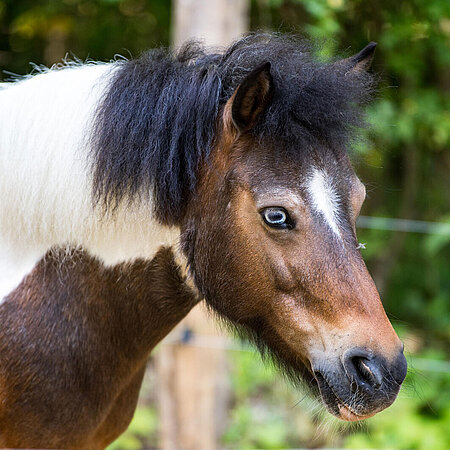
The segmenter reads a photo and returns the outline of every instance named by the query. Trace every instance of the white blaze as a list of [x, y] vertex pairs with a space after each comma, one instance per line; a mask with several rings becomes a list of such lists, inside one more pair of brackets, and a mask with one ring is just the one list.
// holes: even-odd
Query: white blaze
[[308, 190], [312, 200], [312, 204], [315, 210], [321, 214], [325, 219], [328, 225], [337, 236], [341, 237], [338, 225], [339, 223], [339, 209], [340, 199], [333, 186], [331, 181], [326, 173], [321, 170], [315, 169], [308, 183]]

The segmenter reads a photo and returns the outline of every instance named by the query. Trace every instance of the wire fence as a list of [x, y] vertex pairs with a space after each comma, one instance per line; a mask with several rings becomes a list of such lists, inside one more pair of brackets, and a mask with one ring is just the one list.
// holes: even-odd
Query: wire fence
[[[228, 351], [233, 351], [257, 353], [255, 349], [246, 343], [223, 336], [207, 335], [202, 335], [194, 333], [188, 328], [184, 328], [180, 334], [170, 336], [163, 341], [161, 345], [184, 345], [197, 348], [225, 350]], [[450, 361], [421, 358], [415, 357], [407, 354], [407, 358], [410, 365], [416, 370], [428, 372], [450, 373]]]
[[401, 219], [386, 217], [364, 216], [359, 216], [357, 223], [358, 228], [364, 228], [389, 231], [396, 231], [443, 235], [446, 236], [450, 236], [450, 223], [425, 221], [406, 219]]

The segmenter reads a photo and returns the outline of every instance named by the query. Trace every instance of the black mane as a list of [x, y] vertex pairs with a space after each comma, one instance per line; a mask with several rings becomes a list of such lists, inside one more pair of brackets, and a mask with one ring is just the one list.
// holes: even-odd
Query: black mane
[[244, 37], [236, 42], [222, 54], [209, 54], [196, 43], [186, 43], [175, 56], [166, 50], [153, 50], [142, 55], [139, 59], [122, 62], [115, 72], [108, 90], [97, 112], [93, 133], [94, 187], [95, 199], [112, 208], [125, 199], [132, 201], [138, 197], [152, 195], [155, 202], [155, 211], [159, 220], [167, 224], [176, 224], [182, 216], [187, 195], [195, 190], [197, 179], [197, 168], [201, 160], [207, 159], [213, 145], [219, 111], [248, 73], [263, 62], [270, 61], [275, 90], [272, 103], [253, 131], [258, 139], [294, 140], [297, 151], [317, 138], [324, 144], [346, 146], [355, 128], [361, 125], [361, 110], [358, 106], [366, 100], [371, 89], [371, 77], [365, 73], [353, 74], [343, 65], [319, 62], [313, 57], [310, 43], [291, 36], [258, 33]]

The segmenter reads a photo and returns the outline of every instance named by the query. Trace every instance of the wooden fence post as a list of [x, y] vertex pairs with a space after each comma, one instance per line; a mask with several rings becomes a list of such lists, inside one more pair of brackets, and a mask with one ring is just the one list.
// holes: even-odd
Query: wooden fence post
[[[220, 334], [207, 316], [201, 305], [195, 308], [160, 347], [156, 360], [160, 432], [160, 445], [163, 450], [198, 450], [219, 448], [218, 440], [225, 427], [229, 392], [226, 355], [224, 349], [216, 346]], [[184, 340], [186, 335], [190, 336], [188, 340]]]
[[[207, 337], [217, 343], [217, 338], [220, 334], [202, 305], [198, 305], [168, 338], [169, 344], [162, 344], [156, 358], [159, 414], [160, 424], [160, 447], [165, 450], [213, 450], [220, 447], [219, 440], [226, 424], [227, 400], [227, 385], [226, 354], [223, 348], [196, 345], [196, 336], [201, 336], [202, 343], [208, 342]], [[173, 0], [173, 45], [177, 48], [185, 41], [192, 38], [199, 39], [209, 46], [224, 47], [247, 30], [249, 0]], [[186, 330], [193, 335], [192, 341], [175, 340], [174, 336], [186, 335]]]

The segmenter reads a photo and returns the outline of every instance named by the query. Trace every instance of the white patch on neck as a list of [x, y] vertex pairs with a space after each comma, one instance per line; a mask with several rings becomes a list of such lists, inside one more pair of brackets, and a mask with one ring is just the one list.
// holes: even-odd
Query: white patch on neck
[[161, 245], [172, 245], [179, 240], [179, 230], [161, 225], [153, 215], [153, 201], [122, 202], [113, 215], [103, 215], [101, 208], [92, 207], [91, 132], [97, 107], [110, 84], [118, 64], [102, 64], [74, 65], [62, 70], [49, 70], [7, 85], [0, 84], [0, 303], [24, 278], [51, 247], [81, 247], [108, 266], [138, 258], [152, 259]]
[[337, 236], [341, 237], [339, 226], [339, 207], [340, 201], [339, 196], [336, 192], [327, 174], [321, 170], [315, 169], [308, 183], [308, 190], [312, 200], [313, 207], [325, 218], [328, 225]]

